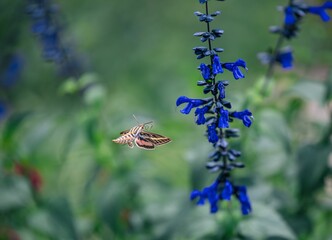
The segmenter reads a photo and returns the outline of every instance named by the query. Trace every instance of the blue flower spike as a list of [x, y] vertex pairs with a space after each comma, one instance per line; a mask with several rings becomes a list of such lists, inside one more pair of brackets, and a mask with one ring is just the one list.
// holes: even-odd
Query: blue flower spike
[[36, 36], [39, 41], [42, 51], [42, 55], [45, 60], [55, 63], [58, 68], [60, 74], [66, 77], [72, 77], [76, 78], [80, 76], [83, 72], [82, 63], [78, 56], [76, 56], [68, 45], [70, 44], [65, 44], [64, 38], [62, 37], [63, 33], [63, 28], [60, 23], [60, 16], [58, 16], [58, 6], [52, 3], [52, 0], [30, 0], [27, 9], [27, 13], [30, 17], [31, 21], [31, 32]]
[[[289, 1], [288, 5], [282, 8], [284, 13], [284, 21], [282, 26], [270, 26], [270, 32], [275, 33], [280, 35], [278, 42], [282, 42], [281, 40], [285, 37], [288, 41], [297, 36], [300, 29], [300, 24], [303, 18], [309, 14], [318, 15], [324, 23], [330, 20], [327, 10], [332, 10], [332, 1], [327, 1], [320, 6], [309, 6], [303, 2], [297, 1]], [[276, 63], [281, 65], [284, 70], [290, 70], [293, 66], [293, 55], [292, 51], [289, 47], [288, 50], [282, 49], [282, 44], [277, 44], [275, 49], [268, 51], [270, 52], [259, 53], [258, 57], [263, 64], [268, 64], [273, 66]], [[269, 69], [268, 73], [271, 75], [271, 71]]]
[[243, 111], [231, 111], [232, 103], [226, 100], [226, 89], [229, 84], [228, 80], [217, 80], [224, 72], [224, 68], [232, 72], [235, 80], [237, 80], [245, 77], [240, 68], [247, 70], [246, 62], [240, 58], [234, 62], [222, 62], [218, 54], [223, 52], [223, 49], [219, 47], [212, 48], [212, 43], [223, 34], [223, 30], [214, 29], [210, 30], [210, 23], [214, 17], [220, 14], [219, 10], [212, 14], [208, 14], [208, 0], [200, 0], [200, 4], [205, 4], [206, 13], [202, 13], [198, 11], [194, 13], [199, 19], [199, 21], [207, 24], [207, 30], [198, 32], [193, 35], [201, 37], [201, 42], [208, 42], [208, 47], [201, 46], [192, 48], [197, 59], [210, 58], [209, 64], [201, 63], [198, 68], [203, 79], [197, 82], [198, 86], [204, 87], [203, 93], [213, 95], [209, 98], [202, 99], [198, 98], [189, 98], [185, 96], [180, 96], [176, 102], [176, 107], [185, 104], [185, 107], [179, 111], [183, 114], [189, 114], [194, 108], [195, 121], [197, 125], [206, 125], [206, 136], [213, 148], [212, 154], [207, 157], [208, 161], [206, 165], [207, 170], [214, 173], [218, 173], [216, 180], [209, 186], [205, 187], [201, 190], [193, 190], [189, 198], [198, 205], [204, 205], [207, 201], [210, 206], [210, 213], [216, 214], [219, 210], [219, 203], [223, 201], [230, 201], [237, 198], [241, 203], [241, 210], [243, 214], [248, 214], [251, 210], [249, 198], [245, 198], [246, 194], [243, 189], [234, 185], [231, 176], [232, 170], [245, 167], [243, 163], [238, 161], [242, 153], [234, 149], [229, 147], [228, 139], [239, 137], [239, 130], [231, 128], [230, 124], [234, 118], [241, 119], [245, 126], [249, 127], [252, 123], [252, 113], [247, 109]]

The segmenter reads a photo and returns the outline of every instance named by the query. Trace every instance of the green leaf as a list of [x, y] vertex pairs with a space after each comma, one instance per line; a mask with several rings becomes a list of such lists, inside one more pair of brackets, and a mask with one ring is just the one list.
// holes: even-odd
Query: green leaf
[[72, 214], [71, 209], [67, 200], [63, 198], [56, 198], [46, 204], [44, 209], [37, 211], [30, 215], [28, 220], [29, 226], [41, 234], [51, 237], [51, 239], [69, 239], [74, 240], [79, 239], [76, 229], [75, 222]]
[[85, 74], [81, 77], [80, 78], [78, 81], [78, 83], [80, 87], [80, 89], [83, 89], [98, 82], [99, 80], [99, 78], [97, 74], [93, 73], [87, 73]]
[[23, 112], [21, 113], [13, 114], [8, 120], [5, 126], [3, 133], [3, 141], [5, 145], [10, 144], [10, 143], [12, 140], [13, 136], [17, 130], [23, 122], [31, 113], [29, 112]]
[[259, 204], [256, 203], [253, 207], [253, 211], [252, 215], [247, 219], [243, 220], [239, 225], [239, 229], [240, 234], [251, 239], [259, 240], [261, 239], [265, 239], [273, 237], [277, 237], [286, 239], [290, 240], [297, 239], [291, 229], [277, 212], [273, 209], [265, 205]]
[[75, 240], [79, 239], [75, 224], [74, 217], [72, 213], [72, 211], [68, 201], [64, 198], [56, 198], [58, 199], [53, 199], [47, 204], [47, 208], [50, 213], [51, 218], [50, 221], [51, 225], [53, 225], [56, 230], [57, 234], [60, 237], [57, 239], [70, 239]]
[[99, 103], [105, 98], [106, 94], [106, 90], [102, 86], [98, 84], [95, 84], [87, 88], [84, 92], [84, 101], [89, 105], [97, 104]]
[[63, 95], [67, 94], [71, 94], [75, 93], [79, 91], [79, 83], [74, 79], [69, 79], [65, 81], [61, 84], [61, 85], [59, 89], [59, 93]]
[[331, 101], [332, 101], [332, 71], [331, 69], [330, 74], [326, 82], [325, 86], [327, 90], [326, 89], [325, 102], [327, 103]]
[[49, 212], [45, 210], [37, 210], [30, 214], [28, 219], [28, 223], [30, 227], [38, 232], [48, 236], [53, 236], [57, 235], [56, 229], [55, 229], [54, 225], [51, 224], [51, 216]]
[[29, 185], [26, 180], [21, 177], [12, 175], [6, 175], [0, 177], [0, 211], [7, 211], [11, 210], [25, 206], [30, 202], [32, 198], [30, 189]]
[[321, 83], [316, 81], [298, 81], [288, 92], [288, 94], [300, 97], [301, 98], [313, 101], [320, 103], [324, 103], [324, 98], [326, 95], [326, 90], [325, 86]]
[[307, 197], [308, 194], [311, 195], [316, 191], [320, 189], [324, 186], [324, 179], [328, 171], [327, 163], [328, 161], [328, 157], [331, 152], [331, 147], [328, 142], [327, 144], [306, 145], [302, 147], [298, 150], [297, 159], [298, 173], [299, 189], [300, 197]]

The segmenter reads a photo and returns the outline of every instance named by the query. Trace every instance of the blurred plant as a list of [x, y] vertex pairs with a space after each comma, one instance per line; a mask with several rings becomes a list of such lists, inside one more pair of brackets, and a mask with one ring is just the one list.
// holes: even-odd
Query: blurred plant
[[16, 54], [13, 54], [9, 56], [3, 56], [1, 60], [0, 61], [2, 66], [0, 66], [1, 73], [0, 74], [0, 91], [1, 95], [0, 104], [0, 122], [8, 113], [8, 101], [9, 97], [8, 96], [7, 89], [15, 85], [21, 76], [24, 64], [23, 59], [20, 55]]
[[235, 79], [245, 78], [239, 68], [241, 67], [247, 70], [245, 61], [239, 59], [234, 62], [229, 62], [221, 63], [218, 54], [224, 50], [220, 48], [212, 48], [212, 41], [220, 37], [224, 31], [220, 29], [211, 29], [210, 24], [219, 13], [219, 10], [209, 15], [208, 0], [200, 0], [200, 4], [205, 4], [205, 13], [197, 12], [194, 13], [201, 22], [205, 22], [207, 26], [207, 31], [194, 33], [194, 36], [200, 37], [201, 42], [208, 42], [208, 47], [196, 47], [193, 49], [199, 60], [206, 57], [210, 58], [210, 64], [200, 63], [199, 69], [204, 80], [196, 82], [198, 86], [204, 86], [204, 94], [212, 93], [212, 97], [203, 99], [192, 99], [185, 96], [179, 97], [176, 102], [177, 106], [187, 104], [185, 108], [180, 111], [184, 114], [189, 114], [195, 107], [196, 125], [207, 125], [207, 137], [209, 142], [213, 144], [214, 150], [209, 157], [210, 161], [206, 164], [206, 168], [213, 172], [218, 172], [218, 176], [212, 185], [204, 188], [202, 191], [196, 190], [192, 191], [191, 196], [191, 200], [198, 198], [197, 205], [203, 205], [207, 199], [210, 204], [210, 212], [215, 214], [218, 210], [218, 203], [223, 200], [230, 201], [233, 194], [239, 200], [243, 214], [249, 214], [251, 211], [251, 205], [245, 186], [238, 186], [233, 183], [231, 179], [231, 171], [236, 168], [244, 168], [244, 163], [236, 161], [241, 155], [240, 151], [230, 148], [228, 143], [228, 139], [238, 137], [240, 132], [236, 129], [229, 128], [229, 123], [236, 119], [241, 120], [246, 127], [250, 127], [252, 120], [252, 113], [246, 109], [242, 111], [228, 111], [232, 107], [230, 102], [226, 100], [226, 88], [229, 84], [228, 81], [217, 80], [217, 75], [223, 73], [225, 69], [232, 72]]
[[5, 66], [2, 69], [2, 73], [0, 77], [0, 83], [1, 87], [10, 87], [14, 85], [19, 79], [21, 75], [24, 66], [24, 62], [22, 57], [17, 54], [13, 54], [7, 58], [9, 60], [4, 59], [3, 62], [5, 62]]
[[300, 28], [300, 24], [303, 18], [308, 14], [314, 14], [320, 16], [321, 20], [325, 22], [330, 21], [330, 18], [325, 10], [332, 9], [332, 1], [327, 1], [320, 6], [310, 6], [306, 4], [301, 1], [289, 0], [288, 6], [282, 7], [277, 8], [285, 13], [284, 20], [282, 26], [270, 26], [270, 32], [280, 34], [274, 49], [270, 49], [266, 52], [259, 53], [258, 57], [263, 64], [267, 64], [268, 66], [267, 73], [266, 71], [264, 84], [262, 88], [262, 94], [265, 94], [270, 80], [273, 75], [274, 67], [276, 64], [280, 64], [283, 69], [288, 69], [292, 68], [293, 64], [293, 52], [291, 46], [282, 47], [284, 40], [290, 40], [298, 35]]
[[21, 239], [18, 234], [17, 234], [15, 230], [9, 228], [1, 227], [0, 228], [0, 240], [19, 240]]
[[79, 78], [83, 71], [82, 66], [82, 62], [80, 61], [78, 56], [76, 56], [73, 50], [65, 41], [63, 35], [63, 28], [60, 24], [59, 17], [59, 9], [58, 5], [52, 3], [52, 0], [29, 0], [29, 3], [27, 7], [27, 12], [31, 18], [32, 24], [31, 30], [37, 37], [41, 45], [42, 49], [43, 57], [48, 61], [54, 62], [57, 66], [59, 70], [60, 74], [66, 77], [72, 77]]
[[24, 177], [28, 180], [32, 188], [35, 192], [39, 192], [42, 186], [42, 178], [38, 170], [29, 166], [24, 165], [19, 163], [16, 163], [14, 167], [15, 173]]
[[6, 104], [4, 102], [0, 102], [0, 121], [6, 116], [7, 110]]

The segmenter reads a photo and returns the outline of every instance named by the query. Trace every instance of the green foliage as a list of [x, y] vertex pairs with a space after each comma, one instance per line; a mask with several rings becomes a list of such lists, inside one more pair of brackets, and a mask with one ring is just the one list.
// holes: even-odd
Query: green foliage
[[[268, 239], [331, 239], [332, 205], [326, 182], [331, 176], [331, 168], [327, 166], [331, 158], [331, 127], [332, 73], [324, 74], [332, 64], [330, 55], [332, 34], [330, 26], [318, 30], [314, 27], [319, 23], [314, 20], [303, 23], [303, 37], [296, 42], [296, 71], [292, 73], [277, 72], [265, 96], [261, 95], [263, 68], [257, 63], [256, 53], [274, 39], [267, 32], [268, 25], [281, 22], [273, 1], [225, 1], [222, 5], [222, 26], [228, 33], [223, 39], [226, 60], [238, 55], [246, 60], [250, 70], [242, 84], [233, 83], [228, 95], [236, 105], [247, 107], [253, 112], [255, 120], [251, 129], [242, 129], [241, 141], [231, 142], [243, 150], [242, 158], [247, 168], [236, 178], [248, 186], [248, 192], [253, 204], [253, 215], [242, 217], [237, 203], [224, 203], [219, 214], [210, 215], [206, 206], [196, 206], [188, 200], [190, 191], [195, 188], [199, 189], [215, 177], [206, 173], [204, 165], [210, 150], [204, 139], [204, 128], [195, 127], [191, 117], [181, 116], [175, 106], [175, 99], [182, 93], [201, 94], [191, 83], [201, 78], [199, 72], [193, 72], [198, 63], [193, 61], [191, 49], [197, 42], [190, 34], [198, 29], [192, 13], [201, 5], [184, 1], [73, 1], [57, 1], [66, 22], [64, 35], [90, 63], [91, 69], [79, 78], [62, 79], [57, 73], [54, 65], [43, 61], [39, 43], [30, 31], [29, 18], [24, 14], [24, 3], [6, 0], [0, 3], [0, 17], [1, 73], [5, 67], [6, 55], [19, 52], [24, 58], [25, 66], [20, 79], [15, 86], [0, 90], [0, 99], [9, 103], [9, 113], [0, 123], [0, 228], [1, 240], [15, 233], [25, 240], [82, 239], [86, 240], [117, 239], [121, 240], [170, 239], [178, 240], [195, 239], [213, 240]], [[137, 124], [131, 115], [133, 114], [142, 122], [154, 120], [153, 130], [172, 138], [172, 142], [153, 151], [149, 151], [118, 145], [112, 142], [120, 132]], [[34, 187], [31, 172], [21, 173], [16, 170], [17, 165], [36, 170], [42, 179], [40, 191]], [[318, 108], [318, 113], [311, 109], [312, 104]]]

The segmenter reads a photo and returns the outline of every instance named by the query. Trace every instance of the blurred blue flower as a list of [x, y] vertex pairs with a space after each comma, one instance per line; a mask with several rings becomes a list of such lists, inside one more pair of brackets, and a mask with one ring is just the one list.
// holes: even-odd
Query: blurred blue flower
[[319, 15], [321, 19], [325, 22], [329, 21], [330, 19], [329, 15], [327, 14], [325, 10], [330, 9], [332, 9], [332, 2], [330, 1], [326, 1], [323, 5], [319, 6], [310, 6], [308, 7], [308, 11], [309, 13]]
[[34, 23], [32, 25], [31, 29], [33, 33], [37, 34], [41, 34], [47, 30], [48, 24], [47, 26], [47, 21], [44, 19], [40, 19], [38, 20]]
[[194, 108], [203, 105], [212, 101], [212, 98], [206, 99], [191, 99], [185, 96], [181, 96], [177, 99], [176, 104], [176, 106], [178, 106], [184, 103], [188, 103], [186, 107], [180, 111], [181, 113], [185, 114], [189, 114], [192, 108]]
[[241, 210], [243, 215], [247, 215], [248, 214], [252, 211], [251, 204], [249, 198], [247, 194], [247, 191], [245, 186], [236, 186], [235, 188], [235, 192], [236, 196], [238, 199], [241, 205]]
[[234, 78], [237, 80], [245, 77], [242, 73], [239, 68], [240, 67], [245, 68], [243, 69], [248, 70], [246, 66], [246, 62], [244, 60], [240, 59], [239, 58], [236, 62], [232, 63], [223, 63], [222, 66], [233, 73]]
[[4, 87], [9, 87], [13, 85], [17, 82], [21, 75], [21, 73], [23, 69], [24, 63], [22, 57], [19, 57], [21, 56], [14, 54], [16, 55], [11, 56], [7, 67], [1, 75], [0, 80], [1, 85], [6, 86]]
[[292, 68], [293, 64], [293, 61], [292, 50], [287, 50], [289, 51], [281, 51], [277, 54], [276, 59], [277, 62], [281, 64], [284, 69], [288, 69]]
[[209, 66], [203, 63], [200, 65], [200, 70], [202, 75], [205, 80], [206, 80], [210, 79], [211, 75], [210, 68]]
[[214, 55], [212, 58], [212, 73], [215, 75], [219, 73], [223, 73], [222, 64], [221, 66], [220, 60], [218, 55]]
[[59, 74], [66, 77], [71, 77], [78, 78], [84, 71], [82, 66], [82, 60], [77, 56], [73, 52], [71, 48], [65, 42], [63, 36], [63, 29], [62, 25], [59, 20], [61, 16], [59, 18], [58, 11], [58, 6], [52, 3], [52, 0], [30, 0], [27, 8], [27, 12], [31, 19], [31, 30], [37, 37], [40, 43], [42, 51], [42, 55], [45, 60], [54, 62], [58, 68]]
[[222, 108], [220, 108], [219, 111], [219, 116], [218, 127], [221, 128], [228, 128], [229, 126], [229, 112], [226, 110]]
[[233, 187], [231, 183], [227, 180], [226, 179], [224, 187], [221, 194], [222, 199], [230, 201], [231, 200], [231, 196], [233, 193]]
[[252, 123], [252, 113], [247, 109], [243, 110], [245, 111], [238, 112], [236, 111], [232, 113], [231, 114], [232, 117], [242, 120], [244, 125], [247, 127], [250, 127]]
[[216, 143], [218, 140], [219, 139], [218, 136], [216, 129], [217, 125], [216, 127], [216, 124], [212, 124], [208, 126], [207, 129], [208, 141], [212, 143]]
[[199, 125], [205, 124], [206, 120], [205, 118], [205, 114], [210, 110], [211, 106], [205, 106], [201, 108], [196, 108], [195, 112], [195, 116], [197, 116], [196, 124], [197, 123]]
[[7, 108], [5, 103], [1, 101], [0, 102], [0, 121], [6, 116], [7, 112]]
[[200, 3], [203, 4], [208, 1], [206, 0], [199, 0]]
[[31, 29], [33, 33], [37, 35], [41, 43], [43, 51], [43, 57], [47, 60], [57, 62], [61, 62], [64, 55], [64, 49], [61, 45], [59, 34], [60, 29], [57, 25], [57, 22], [54, 16], [55, 11], [54, 10], [54, 6], [51, 5], [50, 2], [34, 0], [31, 4], [28, 5], [27, 9], [28, 13], [31, 17], [32, 21], [32, 25]]
[[295, 24], [296, 20], [295, 13], [294, 15], [293, 7], [291, 6], [287, 6], [284, 11], [285, 15], [285, 17], [284, 24], [287, 25], [291, 25]]

